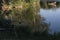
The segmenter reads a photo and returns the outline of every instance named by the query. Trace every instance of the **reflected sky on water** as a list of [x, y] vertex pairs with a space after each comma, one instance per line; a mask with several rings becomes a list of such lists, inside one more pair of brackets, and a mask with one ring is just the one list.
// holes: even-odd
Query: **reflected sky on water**
[[54, 31], [59, 32], [60, 32], [60, 8], [52, 9], [42, 9], [41, 7], [40, 11], [40, 15], [46, 19], [45, 21], [50, 22], [50, 28], [51, 32], [56, 32]]

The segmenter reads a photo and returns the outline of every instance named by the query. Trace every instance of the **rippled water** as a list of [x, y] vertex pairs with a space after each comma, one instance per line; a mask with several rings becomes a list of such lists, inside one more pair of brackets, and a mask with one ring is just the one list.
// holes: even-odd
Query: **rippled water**
[[46, 20], [44, 20], [51, 23], [49, 24], [51, 24], [49, 28], [51, 32], [56, 32], [54, 31], [59, 32], [60, 32], [60, 8], [55, 8], [57, 9], [40, 9], [40, 15], [44, 17]]

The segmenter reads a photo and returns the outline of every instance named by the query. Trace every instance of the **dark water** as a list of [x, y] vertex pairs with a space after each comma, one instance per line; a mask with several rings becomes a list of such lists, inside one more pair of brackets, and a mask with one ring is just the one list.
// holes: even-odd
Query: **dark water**
[[60, 32], [60, 8], [50, 9], [42, 9], [41, 7], [40, 11], [40, 15], [46, 19], [45, 21], [50, 23], [49, 29], [51, 29], [49, 31], [53, 33], [56, 32]]

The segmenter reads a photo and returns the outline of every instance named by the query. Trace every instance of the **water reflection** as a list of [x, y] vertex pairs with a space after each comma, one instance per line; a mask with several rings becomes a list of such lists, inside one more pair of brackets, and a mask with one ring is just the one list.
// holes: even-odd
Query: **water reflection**
[[44, 18], [45, 16], [46, 22], [50, 22], [51, 24], [49, 30], [50, 28], [51, 32], [56, 32], [54, 31], [59, 32], [60, 32], [60, 8], [54, 9], [42, 9], [41, 7], [40, 12], [40, 16], [41, 14]]
[[40, 4], [41, 8], [47, 9], [50, 8], [48, 9], [53, 8], [59, 8], [60, 6], [60, 1], [48, 1], [50, 2], [46, 1], [48, 2], [40, 1]]

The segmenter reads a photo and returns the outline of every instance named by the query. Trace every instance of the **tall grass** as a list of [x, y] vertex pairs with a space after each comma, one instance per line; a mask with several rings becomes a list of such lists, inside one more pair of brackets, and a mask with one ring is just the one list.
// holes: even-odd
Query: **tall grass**
[[[15, 36], [18, 36], [19, 33], [19, 37], [21, 35], [30, 34], [28, 35], [34, 34], [47, 33], [48, 31], [48, 27], [49, 25], [47, 23], [43, 22], [43, 19], [40, 14], [39, 16], [38, 13], [40, 9], [40, 2], [39, 4], [40, 0], [11, 0], [10, 2], [9, 0], [7, 4], [6, 1], [4, 1], [1, 7], [3, 7], [3, 9], [1, 9], [1, 12], [0, 21], [2, 25], [0, 25], [1, 27], [3, 24], [3, 27], [7, 27], [5, 26], [9, 27], [13, 27], [15, 29], [13, 29], [15, 33], [16, 34], [18, 34]], [[5, 9], [4, 10], [4, 8], [5, 8]], [[4, 20], [4, 21], [3, 22], [3, 20]]]

